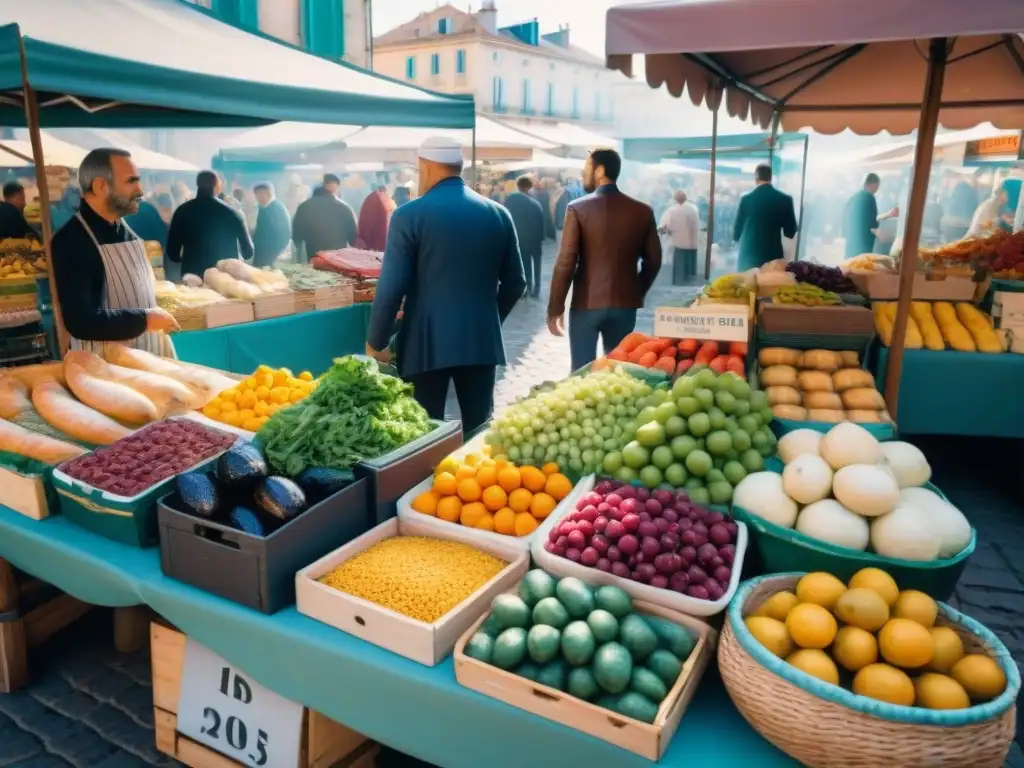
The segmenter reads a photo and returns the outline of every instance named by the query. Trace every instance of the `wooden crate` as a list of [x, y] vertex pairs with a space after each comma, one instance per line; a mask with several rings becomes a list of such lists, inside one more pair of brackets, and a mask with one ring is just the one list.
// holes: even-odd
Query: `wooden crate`
[[[179, 734], [176, 729], [178, 704], [185, 653], [186, 636], [175, 629], [153, 622], [150, 626], [154, 719], [157, 750], [193, 768], [234, 768], [243, 764], [237, 762]], [[314, 711], [305, 709], [303, 719], [303, 729], [299, 761], [300, 768], [374, 768], [379, 746], [362, 735], [335, 722]]]
[[297, 313], [338, 308], [349, 306], [353, 304], [353, 285], [350, 281], [335, 285], [299, 291], [295, 292]]
[[205, 328], [214, 328], [243, 323], [251, 322], [255, 319], [253, 302], [244, 300], [228, 300], [209, 305], [205, 308]]
[[418, 621], [381, 606], [337, 590], [316, 581], [339, 565], [384, 539], [400, 535], [448, 538], [418, 521], [406, 521], [392, 518], [296, 573], [296, 608], [298, 612], [398, 654], [429, 666], [436, 665], [450, 654], [462, 633], [484, 613], [488, 611], [493, 598], [519, 582], [529, 567], [529, 554], [510, 542], [478, 542], [474, 547], [509, 562], [506, 567], [460, 604], [432, 624]]
[[[916, 273], [913, 282], [912, 299], [922, 301], [973, 301], [980, 284], [974, 282], [970, 277], [960, 276], [947, 276], [942, 279], [930, 280], [922, 273]], [[865, 273], [853, 272], [848, 275], [858, 290], [872, 300], [897, 300], [899, 293], [899, 277], [898, 273], [880, 272]]]
[[42, 477], [22, 475], [6, 468], [0, 467], [0, 486], [3, 504], [14, 511], [31, 518], [41, 520], [49, 516], [49, 512], [45, 486], [45, 482]]
[[654, 723], [649, 724], [620, 715], [556, 689], [543, 685], [470, 657], [464, 653], [465, 645], [486, 619], [487, 613], [473, 624], [459, 639], [454, 652], [456, 678], [460, 685], [524, 710], [603, 740], [657, 762], [669, 745], [709, 663], [713, 659], [717, 633], [702, 621], [646, 602], [634, 601], [634, 608], [638, 613], [655, 615], [681, 625], [698, 635], [698, 642], [683, 667], [679, 677], [660, 706]]
[[851, 306], [809, 306], [789, 304], [776, 304], [765, 301], [759, 304], [757, 323], [760, 329], [766, 333], [786, 333], [806, 335], [812, 334], [846, 336], [859, 336], [870, 337], [874, 332], [874, 323], [871, 310], [867, 307]]
[[262, 320], [291, 315], [296, 313], [296, 297], [294, 292], [289, 291], [275, 294], [267, 294], [257, 297], [253, 302], [254, 320]]

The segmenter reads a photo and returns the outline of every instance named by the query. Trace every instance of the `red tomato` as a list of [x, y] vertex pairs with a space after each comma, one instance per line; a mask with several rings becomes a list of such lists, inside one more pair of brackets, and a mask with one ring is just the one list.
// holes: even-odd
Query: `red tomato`
[[694, 365], [694, 359], [681, 359], [676, 367], [675, 374], [677, 376], [681, 376]]
[[736, 355], [732, 354], [728, 356], [726, 364], [726, 370], [733, 372], [741, 376], [745, 376], [745, 364], [743, 358]]
[[693, 358], [697, 354], [700, 344], [697, 339], [684, 339], [678, 343], [679, 357]]
[[709, 367], [718, 374], [725, 372], [729, 358], [725, 355], [719, 355], [710, 360]]
[[746, 357], [748, 349], [747, 343], [743, 342], [732, 342], [729, 346], [729, 354], [741, 357]]

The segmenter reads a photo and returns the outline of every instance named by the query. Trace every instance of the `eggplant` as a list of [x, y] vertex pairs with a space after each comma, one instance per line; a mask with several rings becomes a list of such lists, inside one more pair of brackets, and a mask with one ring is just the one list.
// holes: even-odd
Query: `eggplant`
[[231, 525], [241, 531], [254, 536], [265, 537], [267, 534], [267, 528], [258, 514], [249, 508], [242, 506], [236, 506], [231, 512], [229, 518]]
[[293, 481], [283, 477], [271, 476], [262, 481], [258, 486], [254, 495], [254, 500], [258, 509], [271, 517], [283, 522], [287, 522], [292, 519], [306, 508], [306, 498], [301, 488]]
[[328, 468], [307, 468], [294, 479], [305, 495], [307, 504], [312, 506], [335, 494], [355, 481], [354, 473], [349, 470], [340, 470]]
[[175, 480], [175, 488], [185, 511], [198, 517], [206, 519], [213, 519], [222, 508], [223, 500], [219, 487], [208, 474], [199, 472], [190, 472], [178, 476]]
[[216, 469], [216, 478], [228, 491], [250, 490], [268, 475], [267, 463], [259, 449], [247, 443], [235, 446], [220, 456], [217, 462]]

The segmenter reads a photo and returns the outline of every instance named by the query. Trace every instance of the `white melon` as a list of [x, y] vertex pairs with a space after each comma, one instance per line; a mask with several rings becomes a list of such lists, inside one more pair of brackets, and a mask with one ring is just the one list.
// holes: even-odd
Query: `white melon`
[[922, 562], [935, 560], [939, 555], [941, 547], [941, 540], [938, 528], [932, 525], [927, 513], [915, 504], [907, 503], [900, 503], [890, 512], [872, 520], [870, 527], [871, 548], [878, 554], [887, 557]]
[[901, 488], [919, 487], [928, 482], [931, 476], [931, 468], [923, 452], [915, 446], [910, 443], [899, 441], [881, 443], [882, 457], [882, 464], [888, 467], [893, 473], [898, 483]]
[[775, 524], [787, 528], [792, 528], [797, 518], [798, 506], [785, 492], [781, 475], [773, 472], [756, 472], [748, 475], [735, 487], [732, 501], [733, 505]]
[[901, 503], [908, 503], [919, 508], [927, 515], [930, 526], [937, 528], [941, 540], [939, 558], [950, 558], [961, 552], [970, 542], [972, 535], [971, 525], [961, 511], [937, 494], [927, 489], [914, 487], [901, 490], [900, 497]]
[[827, 462], [819, 456], [811, 454], [804, 454], [796, 457], [792, 462], [787, 464], [782, 474], [784, 491], [793, 499], [801, 504], [812, 504], [829, 496], [832, 489], [833, 473], [831, 468]]
[[825, 542], [863, 552], [869, 544], [869, 525], [867, 519], [847, 509], [834, 499], [824, 499], [803, 508], [797, 518], [796, 529], [802, 533]]
[[890, 473], [875, 464], [856, 464], [843, 467], [836, 472], [833, 479], [833, 495], [846, 508], [865, 517], [876, 517], [892, 511], [900, 501], [900, 490], [896, 481]]
[[815, 430], [803, 428], [792, 431], [780, 438], [777, 445], [777, 452], [781, 460], [787, 465], [799, 456], [807, 454], [820, 455], [819, 447], [823, 437], [822, 433]]
[[866, 429], [852, 422], [842, 422], [831, 429], [822, 439], [820, 446], [820, 454], [835, 471], [852, 464], [877, 464], [882, 456], [880, 442]]

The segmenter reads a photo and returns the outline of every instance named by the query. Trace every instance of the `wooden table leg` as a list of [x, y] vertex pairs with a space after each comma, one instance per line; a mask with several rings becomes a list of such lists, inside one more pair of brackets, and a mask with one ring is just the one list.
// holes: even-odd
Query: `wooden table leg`
[[150, 625], [152, 614], [147, 607], [143, 606], [118, 607], [114, 609], [114, 640], [116, 649], [122, 653], [129, 653], [139, 650], [149, 643]]
[[19, 594], [11, 566], [6, 560], [0, 559], [0, 693], [8, 693], [23, 687], [28, 681], [27, 649], [23, 619], [18, 612], [19, 604]]

